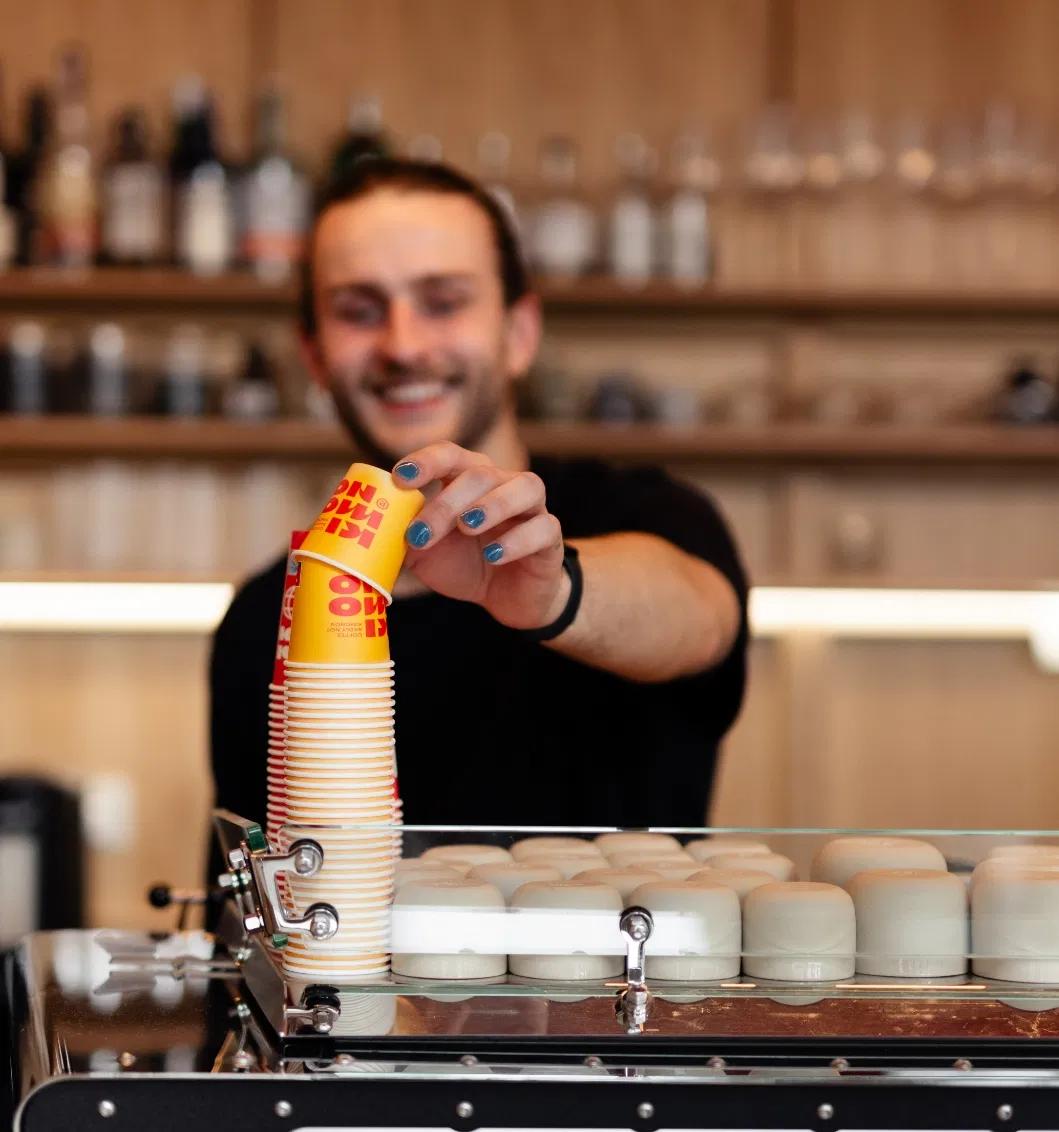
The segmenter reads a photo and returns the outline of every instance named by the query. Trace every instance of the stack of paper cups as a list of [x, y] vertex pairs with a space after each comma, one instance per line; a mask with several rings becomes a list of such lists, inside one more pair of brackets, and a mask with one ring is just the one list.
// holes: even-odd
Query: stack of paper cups
[[[286, 722], [284, 697], [285, 669], [289, 649], [295, 588], [297, 584], [300, 565], [293, 552], [301, 546], [307, 532], [294, 530], [291, 535], [284, 584], [272, 680], [269, 686], [268, 711], [267, 794], [270, 800], [282, 785]], [[274, 820], [266, 820], [266, 835], [271, 846], [278, 845], [279, 826]]]
[[393, 667], [389, 652], [387, 606], [405, 552], [404, 530], [423, 502], [420, 493], [396, 489], [388, 472], [354, 464], [297, 552], [300, 570], [293, 603], [289, 653], [285, 664], [283, 777], [269, 794], [269, 821], [281, 824], [281, 845], [300, 835], [297, 827], [310, 826], [325, 855], [321, 873], [310, 879], [287, 874], [292, 905], [298, 913], [314, 902], [325, 901], [338, 909], [340, 925], [337, 935], [326, 942], [293, 936], [284, 950], [284, 968], [289, 974], [349, 982], [372, 978], [389, 970], [390, 908], [393, 899], [395, 862], [400, 850], [394, 735]]

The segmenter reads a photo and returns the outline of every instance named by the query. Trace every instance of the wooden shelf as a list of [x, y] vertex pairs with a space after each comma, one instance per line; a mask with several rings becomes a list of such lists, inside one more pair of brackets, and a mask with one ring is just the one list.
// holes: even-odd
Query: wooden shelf
[[[1038, 317], [1059, 315], [1059, 291], [942, 292], [925, 290], [728, 288], [722, 285], [688, 289], [658, 280], [636, 288], [622, 285], [609, 278], [589, 278], [565, 284], [543, 283], [539, 290], [547, 310], [557, 314], [674, 314], [687, 316], [808, 317]], [[0, 308], [17, 309], [64, 307], [146, 309], [293, 310], [299, 289], [295, 280], [281, 285], [265, 285], [246, 273], [230, 273], [214, 277], [198, 277], [178, 270], [103, 268], [79, 273], [45, 269], [17, 269], [0, 274]]]
[[[742, 466], [907, 464], [918, 465], [1059, 466], [1059, 426], [1021, 428], [982, 424], [913, 428], [893, 426], [834, 427], [792, 423], [758, 428], [715, 426], [678, 427], [653, 425], [615, 426], [592, 423], [525, 422], [522, 432], [529, 446], [536, 454], [569, 457], [593, 456], [611, 460]], [[338, 426], [300, 420], [281, 420], [260, 424], [247, 424], [212, 418], [185, 420], [146, 417], [114, 419], [68, 416], [35, 418], [0, 416], [0, 453], [5, 458], [181, 458], [219, 460], [277, 459], [311, 462], [345, 460], [354, 455], [350, 441]]]

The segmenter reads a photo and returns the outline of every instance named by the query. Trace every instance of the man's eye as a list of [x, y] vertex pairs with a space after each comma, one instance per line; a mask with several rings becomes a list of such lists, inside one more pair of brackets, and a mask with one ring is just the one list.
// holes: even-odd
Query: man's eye
[[424, 307], [427, 313], [433, 316], [442, 317], [456, 313], [466, 305], [467, 301], [466, 297], [462, 295], [438, 295], [427, 297], [424, 302]]
[[369, 326], [378, 324], [383, 314], [382, 309], [378, 304], [364, 303], [341, 303], [336, 306], [335, 311], [336, 317], [345, 322], [359, 326]]

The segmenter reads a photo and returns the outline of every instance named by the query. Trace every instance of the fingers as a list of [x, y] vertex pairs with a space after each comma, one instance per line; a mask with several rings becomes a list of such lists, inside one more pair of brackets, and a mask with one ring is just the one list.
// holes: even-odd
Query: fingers
[[540, 477], [531, 472], [510, 472], [499, 469], [491, 463], [473, 465], [461, 472], [432, 500], [427, 504], [408, 528], [405, 537], [412, 548], [419, 550], [435, 544], [455, 529], [466, 535], [487, 534], [513, 518], [543, 512], [546, 501], [545, 485]]
[[467, 450], [451, 442], [445, 442], [424, 447], [410, 454], [392, 469], [392, 477], [395, 484], [406, 488], [413, 487], [421, 489], [434, 481], [448, 481], [471, 467], [492, 464], [483, 454]]
[[488, 564], [496, 566], [505, 565], [538, 554], [561, 560], [563, 555], [562, 531], [558, 518], [545, 511], [515, 525], [483, 548], [483, 557]]
[[472, 467], [462, 472], [432, 500], [424, 506], [415, 520], [410, 523], [405, 537], [413, 548], [420, 549], [437, 542], [456, 527], [458, 517], [505, 480], [518, 477], [502, 471], [490, 463]]

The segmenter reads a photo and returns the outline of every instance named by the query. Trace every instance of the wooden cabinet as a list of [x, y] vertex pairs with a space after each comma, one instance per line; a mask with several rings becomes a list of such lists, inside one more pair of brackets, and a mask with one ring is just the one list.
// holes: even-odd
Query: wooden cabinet
[[1059, 471], [1040, 471], [1032, 475], [969, 467], [963, 471], [911, 469], [893, 471], [798, 473], [787, 482], [787, 521], [790, 538], [789, 579], [803, 583], [1017, 587], [1059, 577]]

